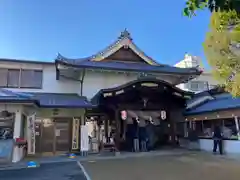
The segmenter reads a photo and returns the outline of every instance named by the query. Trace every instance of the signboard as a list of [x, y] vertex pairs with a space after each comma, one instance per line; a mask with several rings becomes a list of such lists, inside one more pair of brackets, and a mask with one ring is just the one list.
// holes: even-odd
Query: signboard
[[141, 86], [152, 87], [158, 87], [158, 84], [154, 83], [149, 83], [151, 82], [147, 83], [142, 83]]
[[35, 123], [36, 115], [35, 113], [32, 115], [27, 117], [27, 134], [28, 150], [28, 154], [35, 154]]
[[89, 146], [88, 131], [88, 126], [86, 125], [81, 125], [81, 141], [80, 139], [81, 143], [80, 150], [83, 151], [87, 151], [89, 150]]
[[12, 161], [12, 155], [14, 143], [15, 142], [11, 139], [7, 139], [9, 140], [0, 140], [0, 163], [3, 162], [7, 162]]
[[73, 118], [72, 133], [72, 149], [75, 150], [79, 148], [79, 131], [80, 123], [80, 119], [76, 118]]

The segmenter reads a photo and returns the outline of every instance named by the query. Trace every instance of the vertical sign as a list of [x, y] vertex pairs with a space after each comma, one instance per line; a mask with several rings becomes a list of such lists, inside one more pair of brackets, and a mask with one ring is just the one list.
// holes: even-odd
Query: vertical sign
[[28, 154], [35, 154], [35, 123], [36, 115], [35, 113], [32, 115], [27, 117], [27, 134], [28, 150]]
[[81, 125], [81, 141], [80, 139], [81, 143], [80, 149], [81, 148], [80, 150], [84, 152], [85, 150], [85, 152], [89, 150], [89, 145], [88, 130], [88, 126], [86, 125]]
[[79, 148], [79, 132], [80, 120], [77, 118], [73, 118], [72, 133], [72, 149], [75, 150]]

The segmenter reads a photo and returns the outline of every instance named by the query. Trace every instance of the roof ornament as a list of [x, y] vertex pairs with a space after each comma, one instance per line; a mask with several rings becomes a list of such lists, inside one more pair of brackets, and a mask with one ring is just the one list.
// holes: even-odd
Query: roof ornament
[[131, 40], [132, 40], [130, 33], [128, 32], [126, 28], [125, 27], [124, 31], [122, 31], [119, 37], [119, 39], [122, 39], [127, 38]]

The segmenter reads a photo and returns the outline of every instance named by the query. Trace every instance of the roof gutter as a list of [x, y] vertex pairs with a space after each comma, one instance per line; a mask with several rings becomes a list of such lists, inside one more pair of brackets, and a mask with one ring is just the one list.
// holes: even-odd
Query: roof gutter
[[81, 87], [80, 88], [80, 95], [83, 96], [83, 89], [84, 81], [86, 73], [85, 67], [82, 72], [82, 74], [80, 82]]

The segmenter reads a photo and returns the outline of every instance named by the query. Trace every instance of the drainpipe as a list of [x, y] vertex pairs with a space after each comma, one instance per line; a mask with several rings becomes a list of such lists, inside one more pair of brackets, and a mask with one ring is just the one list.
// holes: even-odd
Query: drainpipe
[[82, 77], [80, 81], [80, 86], [81, 84], [80, 91], [80, 95], [83, 96], [83, 86], [85, 75], [85, 71], [86, 73], [85, 69], [83, 69], [82, 76]]

